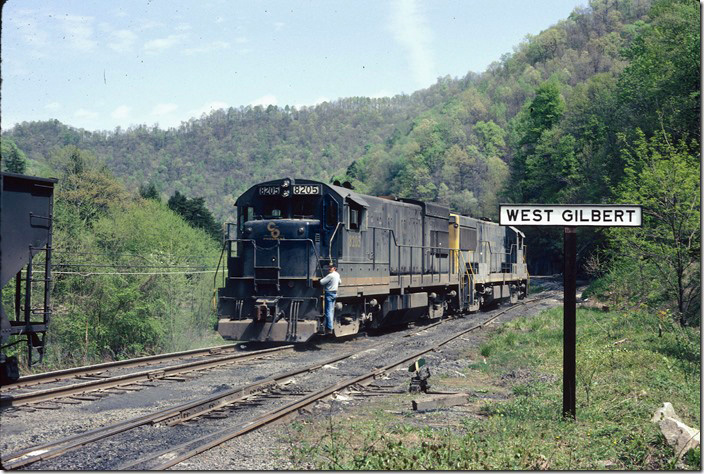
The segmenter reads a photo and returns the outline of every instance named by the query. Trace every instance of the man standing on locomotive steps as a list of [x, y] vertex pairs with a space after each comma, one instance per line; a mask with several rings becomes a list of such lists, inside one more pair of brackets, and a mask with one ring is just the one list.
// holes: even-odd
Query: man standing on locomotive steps
[[333, 320], [335, 304], [338, 286], [341, 282], [341, 278], [339, 274], [336, 270], [336, 266], [331, 263], [329, 267], [329, 272], [327, 276], [319, 280], [319, 283], [324, 286], [325, 290], [325, 334], [329, 335], [333, 334]]

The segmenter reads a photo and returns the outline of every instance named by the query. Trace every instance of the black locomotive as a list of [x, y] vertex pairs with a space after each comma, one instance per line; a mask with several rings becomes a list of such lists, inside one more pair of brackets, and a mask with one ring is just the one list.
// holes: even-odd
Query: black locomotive
[[226, 244], [228, 272], [225, 286], [218, 291], [218, 331], [225, 339], [267, 341], [306, 341], [322, 329], [323, 293], [315, 279], [327, 274], [326, 267], [334, 262], [342, 279], [335, 304], [334, 335], [338, 337], [356, 333], [364, 326], [375, 328], [400, 324], [424, 318], [440, 318], [447, 312], [475, 311], [496, 299], [507, 299], [514, 303], [526, 295], [528, 275], [524, 257], [524, 235], [514, 228], [451, 213], [447, 206], [414, 200], [361, 195], [348, 188], [309, 180], [285, 178], [255, 185], [237, 199], [236, 236], [230, 237], [233, 224], [229, 224]]

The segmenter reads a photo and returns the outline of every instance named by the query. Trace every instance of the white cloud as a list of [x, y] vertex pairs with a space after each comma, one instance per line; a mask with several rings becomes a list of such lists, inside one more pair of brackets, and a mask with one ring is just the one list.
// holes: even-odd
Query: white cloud
[[131, 51], [133, 46], [137, 39], [137, 35], [133, 32], [129, 30], [124, 29], [111, 32], [111, 39], [113, 40], [108, 43], [108, 47], [115, 51], [119, 53], [123, 53]]
[[273, 23], [273, 24], [275, 28], [275, 31], [280, 31], [285, 25], [285, 23], [283, 22], [277, 22]]
[[431, 85], [435, 78], [435, 68], [431, 45], [432, 41], [432, 33], [420, 8], [417, 0], [397, 0], [393, 3], [391, 20], [389, 26], [394, 38], [406, 51], [411, 70], [419, 86], [425, 87]]
[[216, 18], [215, 21], [216, 24], [220, 24], [225, 22], [225, 20], [224, 18], [219, 16], [219, 17]]
[[155, 54], [159, 53], [176, 45], [182, 42], [186, 39], [187, 35], [181, 34], [175, 35], [169, 35], [169, 36], [148, 41], [144, 45], [144, 50], [148, 53]]
[[77, 110], [73, 113], [74, 117], [75, 117], [79, 119], [95, 119], [98, 117], [98, 113], [94, 111], [81, 108]]
[[188, 113], [189, 117], [200, 118], [204, 114], [208, 114], [215, 110], [221, 109], [225, 109], [229, 107], [229, 104], [221, 101], [212, 101], [205, 104], [201, 107], [193, 110]]
[[192, 29], [192, 26], [188, 23], [181, 23], [177, 25], [176, 25], [174, 29], [177, 31], [188, 31]]
[[252, 101], [249, 105], [253, 107], [259, 105], [264, 106], [273, 105], [277, 105], [277, 98], [273, 95], [265, 95]]
[[184, 50], [184, 53], [188, 55], [197, 54], [207, 53], [219, 50], [228, 49], [230, 48], [230, 43], [222, 41], [215, 41], [208, 44], [198, 47], [188, 48]]
[[94, 17], [71, 15], [67, 15], [57, 17], [67, 40], [72, 48], [82, 52], [92, 51], [97, 46], [97, 42], [93, 38], [94, 26], [93, 28]]
[[131, 110], [131, 108], [125, 105], [120, 105], [111, 113], [111, 117], [119, 120], [128, 118]]
[[162, 116], [170, 114], [178, 109], [178, 105], [171, 103], [161, 103], [163, 104], [158, 104], [152, 109], [151, 114], [155, 116]]
[[249, 42], [249, 39], [245, 37], [238, 37], [235, 39], [235, 43], [238, 44], [245, 44]]
[[47, 104], [44, 107], [46, 110], [53, 111], [59, 110], [61, 108], [61, 104], [58, 102], [54, 101]]

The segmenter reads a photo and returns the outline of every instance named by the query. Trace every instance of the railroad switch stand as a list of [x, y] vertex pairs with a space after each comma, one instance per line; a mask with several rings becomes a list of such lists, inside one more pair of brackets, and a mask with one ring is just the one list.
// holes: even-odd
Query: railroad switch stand
[[425, 359], [422, 358], [415, 361], [409, 368], [409, 372], [413, 372], [414, 374], [410, 381], [409, 390], [410, 393], [428, 393], [430, 389], [429, 379], [431, 374], [430, 373], [429, 368], [426, 364]]

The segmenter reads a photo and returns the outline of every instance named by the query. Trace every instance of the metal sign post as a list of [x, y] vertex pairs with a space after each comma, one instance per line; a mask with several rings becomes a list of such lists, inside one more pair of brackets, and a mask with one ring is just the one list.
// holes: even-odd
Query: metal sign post
[[563, 416], [575, 419], [576, 415], [576, 229], [572, 227], [565, 227], [563, 244], [564, 250], [564, 277], [563, 286], [564, 290], [563, 305]]
[[622, 205], [514, 205], [501, 204], [500, 209], [500, 225], [523, 226], [564, 226], [564, 236], [563, 247], [564, 257], [563, 344], [563, 417], [576, 419], [576, 238], [576, 226], [605, 226], [636, 227], [642, 225], [642, 211], [640, 206]]

